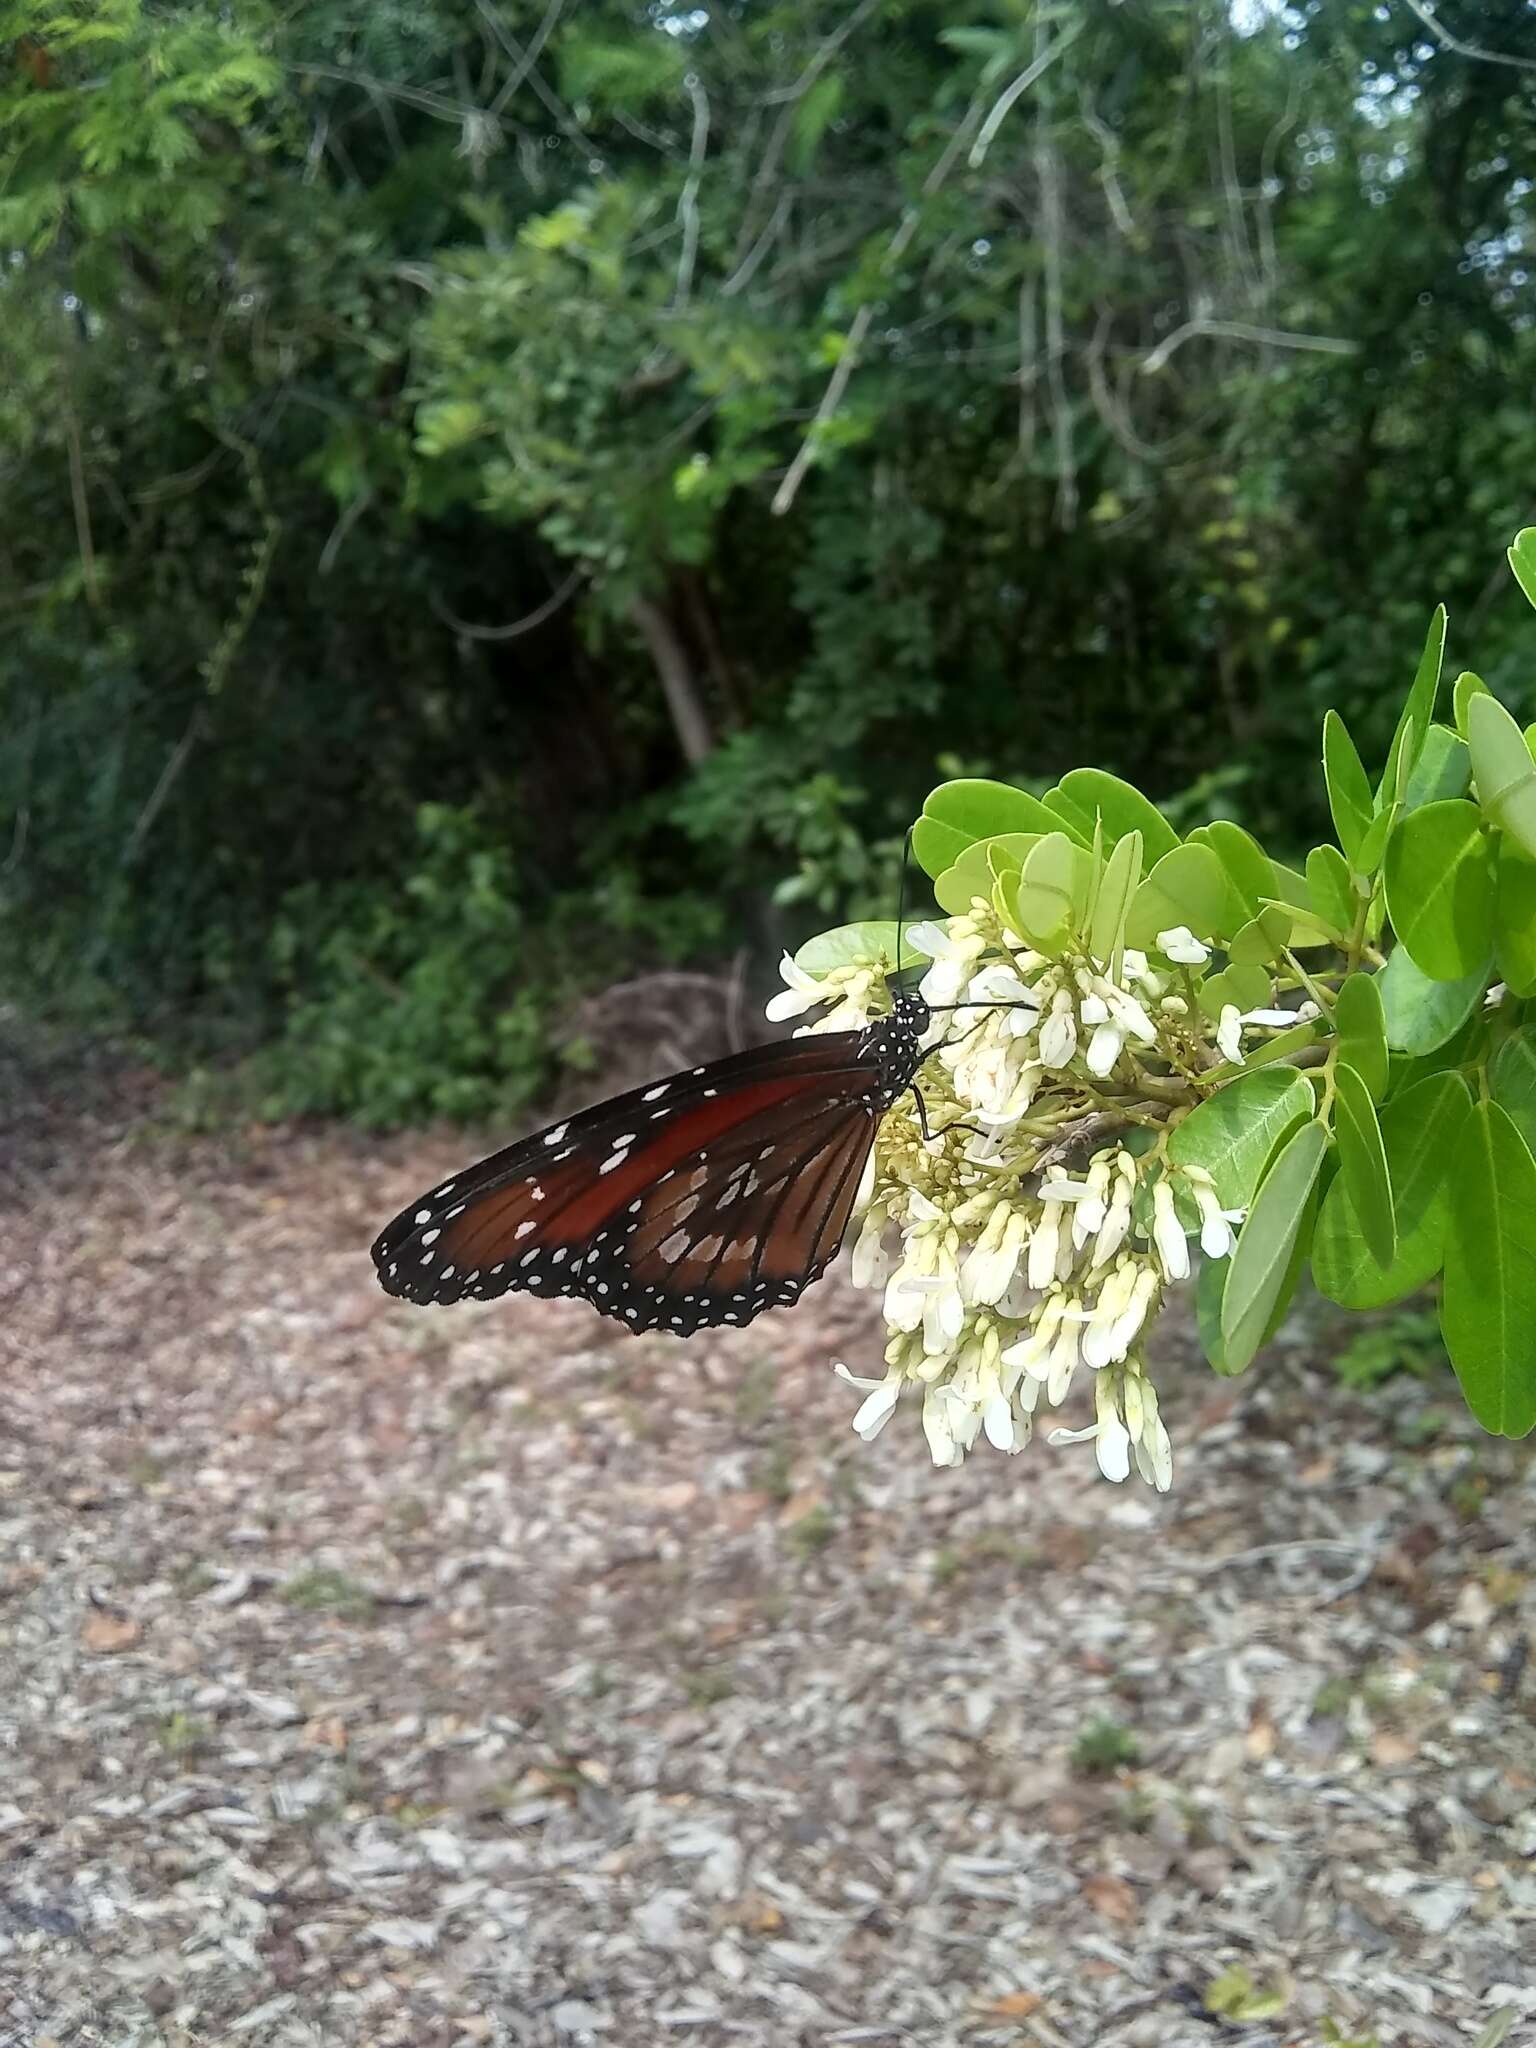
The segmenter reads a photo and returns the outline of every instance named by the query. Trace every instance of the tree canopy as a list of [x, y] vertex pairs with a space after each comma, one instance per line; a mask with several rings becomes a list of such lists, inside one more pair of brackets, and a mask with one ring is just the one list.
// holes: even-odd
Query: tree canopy
[[1227, 815], [1297, 843], [1313, 828], [1315, 729], [1329, 704], [1381, 752], [1434, 599], [1475, 635], [1482, 674], [1519, 705], [1520, 600], [1489, 567], [1531, 512], [1533, 303], [1526, 248], [1536, 83], [1518, 0], [1414, 6], [867, 0], [678, 7], [599, 0], [337, 0], [298, 10], [174, 0], [38, 0], [5, 9], [11, 57], [0, 79], [1, 331], [0, 962], [31, 998], [155, 1011], [225, 1001], [283, 1035], [274, 1101], [382, 1116], [486, 1110], [540, 1084], [550, 1019], [581, 980], [725, 945], [774, 884], [790, 918], [891, 909], [894, 835], [938, 774], [983, 770], [1039, 789], [1083, 758], [1133, 776], [1184, 826]]

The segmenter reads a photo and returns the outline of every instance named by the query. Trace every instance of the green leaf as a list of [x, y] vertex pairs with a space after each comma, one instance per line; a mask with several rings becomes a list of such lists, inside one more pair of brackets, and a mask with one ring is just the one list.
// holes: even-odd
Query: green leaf
[[1472, 1109], [1456, 1156], [1441, 1310], [1441, 1329], [1470, 1410], [1488, 1432], [1518, 1439], [1536, 1426], [1536, 1161], [1507, 1112], [1496, 1102], [1480, 1102]]
[[1196, 1318], [1198, 1335], [1208, 1361], [1218, 1373], [1227, 1374], [1221, 1332], [1222, 1307], [1230, 1258], [1217, 1259], [1202, 1257], [1196, 1275]]
[[1272, 977], [1266, 967], [1252, 961], [1234, 961], [1225, 970], [1209, 975], [1198, 985], [1197, 998], [1201, 1011], [1214, 1020], [1219, 1019], [1221, 1010], [1230, 1005], [1242, 1012], [1268, 1007], [1273, 993]]
[[939, 906], [951, 915], [967, 915], [975, 897], [990, 899], [997, 872], [994, 862], [994, 851], [1007, 855], [1018, 868], [1041, 835], [1036, 833], [1010, 833], [972, 842], [938, 877], [934, 886], [934, 895]]
[[1433, 613], [1413, 684], [1398, 723], [1376, 800], [1378, 809], [1384, 809], [1403, 796], [1430, 727], [1442, 668], [1447, 624], [1446, 608], [1441, 604]]
[[1340, 989], [1331, 1017], [1339, 1043], [1339, 1059], [1349, 1064], [1363, 1080], [1373, 1100], [1379, 1102], [1386, 1092], [1389, 1076], [1389, 1058], [1384, 1007], [1377, 977], [1363, 972], [1352, 973]]
[[1126, 943], [1141, 949], [1155, 948], [1158, 932], [1184, 926], [1203, 941], [1230, 932], [1247, 920], [1220, 860], [1208, 846], [1181, 844], [1161, 857], [1135, 892], [1126, 928]]
[[1233, 964], [1270, 964], [1278, 960], [1289, 942], [1292, 926], [1292, 915], [1287, 909], [1270, 904], [1240, 928], [1234, 935], [1228, 948], [1229, 957]]
[[[1404, 820], [1388, 848], [1385, 879], [1387, 908], [1399, 940], [1422, 970], [1439, 980], [1454, 980], [1468, 974], [1490, 951], [1493, 933], [1494, 877], [1479, 807], [1462, 798], [1427, 804]], [[1536, 781], [1536, 771], [1511, 720], [1521, 754]]]
[[1401, 802], [1395, 800], [1376, 814], [1358, 846], [1353, 865], [1357, 873], [1366, 878], [1373, 877], [1380, 866], [1402, 810]]
[[1311, 1196], [1328, 1149], [1329, 1135], [1320, 1123], [1311, 1118], [1295, 1129], [1282, 1145], [1259, 1188], [1230, 1259], [1221, 1312], [1221, 1334], [1225, 1371], [1242, 1372], [1257, 1353], [1285, 1284]]
[[1394, 1050], [1417, 1056], [1429, 1055], [1455, 1036], [1477, 1005], [1487, 986], [1489, 962], [1485, 961], [1477, 971], [1451, 983], [1430, 978], [1417, 966], [1403, 947], [1394, 949], [1379, 977], [1389, 1044]]
[[1208, 845], [1222, 863], [1239, 898], [1251, 917], [1256, 914], [1264, 901], [1280, 894], [1275, 865], [1249, 833], [1231, 821], [1216, 820], [1187, 834], [1188, 843]]
[[1380, 1121], [1397, 1222], [1397, 1246], [1392, 1260], [1383, 1267], [1372, 1257], [1347, 1181], [1341, 1173], [1324, 1197], [1312, 1252], [1312, 1275], [1321, 1293], [1349, 1309], [1374, 1309], [1399, 1301], [1426, 1285], [1441, 1268], [1449, 1216], [1450, 1174], [1472, 1099], [1466, 1083], [1459, 1074], [1441, 1073], [1424, 1077], [1387, 1105]]
[[941, 785], [929, 794], [912, 836], [914, 857], [931, 877], [941, 876], [972, 843], [1000, 835], [1016, 833], [1036, 834], [1060, 831], [1063, 822], [1036, 798], [1009, 785], [985, 779], [959, 779]]
[[1142, 838], [1139, 831], [1133, 830], [1117, 841], [1103, 868], [1092, 912], [1088, 937], [1090, 955], [1102, 964], [1109, 964], [1122, 946], [1126, 917], [1141, 874]]
[[1390, 1265], [1397, 1249], [1397, 1230], [1387, 1158], [1371, 1095], [1362, 1076], [1353, 1068], [1341, 1062], [1335, 1068], [1335, 1123], [1342, 1180], [1372, 1255], [1383, 1268]]
[[1528, 527], [1520, 531], [1508, 552], [1508, 559], [1518, 582], [1532, 605], [1536, 607], [1536, 528]]
[[1528, 858], [1507, 838], [1500, 839], [1497, 863], [1495, 905], [1495, 952], [1498, 974], [1513, 994], [1523, 997], [1536, 994], [1536, 862]]
[[1306, 873], [1313, 904], [1319, 917], [1339, 935], [1347, 936], [1353, 928], [1357, 903], [1351, 879], [1350, 867], [1343, 854], [1335, 846], [1323, 845], [1313, 849], [1307, 856]]
[[1045, 834], [1029, 852], [1010, 900], [1010, 924], [1042, 950], [1055, 950], [1083, 916], [1092, 875], [1092, 854], [1071, 840], [1064, 831]]
[[1519, 725], [1492, 695], [1474, 697], [1468, 713], [1468, 742], [1478, 797], [1485, 813], [1527, 853], [1536, 857], [1536, 766]]
[[1210, 1175], [1223, 1208], [1246, 1208], [1253, 1200], [1267, 1163], [1281, 1140], [1296, 1123], [1311, 1116], [1314, 1098], [1305, 1080], [1292, 1070], [1270, 1067], [1246, 1072], [1202, 1101], [1173, 1129], [1168, 1142], [1168, 1156], [1177, 1166], [1200, 1166]]
[[1342, 718], [1331, 707], [1325, 715], [1323, 735], [1323, 763], [1330, 809], [1338, 842], [1352, 866], [1356, 865], [1357, 851], [1371, 823], [1375, 807], [1368, 778]]
[[1470, 754], [1463, 739], [1442, 724], [1430, 726], [1420, 757], [1409, 778], [1402, 802], [1405, 815], [1432, 802], [1464, 795], [1469, 788], [1471, 776]]
[[1523, 1025], [1510, 1035], [1500, 1047], [1489, 1068], [1489, 1081], [1493, 1098], [1505, 1110], [1528, 1145], [1536, 1149], [1536, 1025]]
[[1487, 696], [1492, 694], [1481, 678], [1473, 672], [1465, 671], [1458, 675], [1453, 686], [1453, 714], [1457, 730], [1464, 740], [1469, 730], [1469, 710], [1472, 700], [1478, 695]]
[[805, 942], [794, 955], [796, 964], [807, 974], [821, 979], [839, 966], [872, 964], [887, 969], [894, 967], [897, 958], [898, 926], [893, 920], [851, 923], [822, 933]]
[[1096, 823], [1101, 823], [1105, 848], [1111, 848], [1132, 831], [1141, 832], [1147, 864], [1154, 864], [1180, 843], [1176, 831], [1142, 792], [1116, 776], [1097, 769], [1077, 769], [1069, 772], [1044, 798], [1044, 804], [1066, 822], [1075, 835], [1085, 843], [1091, 843]]

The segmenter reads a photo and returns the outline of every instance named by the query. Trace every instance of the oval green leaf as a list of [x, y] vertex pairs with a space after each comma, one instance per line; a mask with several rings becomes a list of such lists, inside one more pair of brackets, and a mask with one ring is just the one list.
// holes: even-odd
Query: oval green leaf
[[1376, 976], [1356, 971], [1342, 985], [1331, 1017], [1339, 1043], [1339, 1057], [1357, 1071], [1374, 1101], [1380, 1101], [1386, 1091], [1389, 1075], [1389, 1058], [1384, 1007]]
[[1102, 870], [1092, 910], [1088, 937], [1090, 955], [1102, 964], [1109, 964], [1122, 946], [1126, 919], [1135, 890], [1140, 880], [1143, 842], [1139, 830], [1133, 830], [1117, 841]]
[[1519, 1438], [1536, 1426], [1536, 1161], [1505, 1109], [1491, 1101], [1477, 1104], [1470, 1114], [1456, 1158], [1441, 1313], [1441, 1330], [1470, 1410], [1489, 1433]]
[[1182, 844], [1161, 857], [1135, 892], [1126, 928], [1126, 942], [1139, 949], [1154, 949], [1159, 932], [1183, 925], [1202, 941], [1231, 932], [1247, 920], [1219, 857], [1206, 845]]
[[1388, 1164], [1374, 1105], [1365, 1081], [1355, 1069], [1341, 1062], [1335, 1069], [1335, 1128], [1338, 1142], [1341, 1178], [1373, 1258], [1383, 1267], [1390, 1266], [1397, 1248], [1397, 1229]]
[[1457, 676], [1453, 685], [1453, 714], [1457, 731], [1465, 738], [1469, 730], [1469, 710], [1474, 697], [1492, 695], [1482, 677], [1470, 671], [1464, 671]]
[[1337, 847], [1322, 844], [1307, 855], [1306, 874], [1313, 905], [1318, 916], [1338, 934], [1347, 936], [1353, 928], [1356, 905], [1349, 864]]
[[1188, 834], [1188, 843], [1208, 845], [1222, 863], [1234, 888], [1250, 917], [1255, 916], [1263, 902], [1279, 895], [1275, 865], [1258, 844], [1243, 828], [1228, 820], [1216, 820]]
[[1536, 858], [1536, 766], [1518, 723], [1491, 694], [1473, 698], [1468, 713], [1468, 744], [1479, 799], [1486, 814], [1528, 854]]
[[1091, 843], [1096, 825], [1101, 827], [1106, 851], [1133, 831], [1141, 832], [1147, 865], [1151, 865], [1180, 843], [1177, 832], [1142, 792], [1120, 778], [1100, 769], [1072, 769], [1044, 798], [1044, 804], [1062, 819], [1084, 843]]
[[1416, 674], [1396, 730], [1377, 798], [1378, 809], [1403, 796], [1430, 727], [1442, 669], [1448, 615], [1444, 605], [1439, 605], [1432, 616]]
[[1386, 1107], [1380, 1122], [1398, 1227], [1396, 1253], [1385, 1267], [1374, 1260], [1343, 1174], [1336, 1178], [1323, 1199], [1312, 1255], [1312, 1275], [1320, 1292], [1343, 1307], [1362, 1310], [1382, 1307], [1407, 1297], [1428, 1283], [1441, 1267], [1448, 1224], [1451, 1172], [1472, 1099], [1466, 1083], [1459, 1074], [1439, 1073], [1418, 1081]]
[[1528, 527], [1520, 531], [1508, 552], [1508, 559], [1516, 578], [1529, 601], [1536, 607], [1536, 528]]
[[1444, 725], [1431, 725], [1418, 761], [1410, 777], [1402, 801], [1402, 810], [1405, 815], [1429, 803], [1464, 795], [1470, 786], [1471, 774], [1470, 754], [1464, 740]]
[[[1488, 956], [1493, 939], [1493, 868], [1478, 806], [1461, 798], [1426, 805], [1404, 820], [1388, 847], [1385, 876], [1387, 908], [1396, 934], [1420, 968], [1435, 979], [1449, 981], [1463, 977]], [[1536, 779], [1536, 771], [1515, 728], [1523, 759]]]
[[1342, 718], [1331, 707], [1325, 715], [1323, 734], [1323, 764], [1330, 810], [1339, 844], [1353, 867], [1357, 864], [1357, 853], [1376, 811], [1368, 778]]
[[941, 908], [952, 915], [966, 915], [976, 897], [989, 898], [996, 875], [995, 856], [1001, 853], [1010, 857], [1013, 866], [1019, 867], [1041, 835], [1034, 833], [1008, 833], [972, 842], [938, 877], [934, 885], [934, 896]]
[[1037, 798], [1010, 785], [986, 779], [968, 778], [946, 782], [930, 793], [912, 833], [913, 854], [930, 878], [940, 877], [973, 842], [1008, 833], [1043, 833], [1061, 829], [1062, 821]]
[[1198, 1166], [1210, 1175], [1223, 1208], [1246, 1208], [1254, 1198], [1269, 1159], [1289, 1129], [1312, 1114], [1312, 1093], [1303, 1078], [1290, 1069], [1266, 1068], [1244, 1073], [1200, 1103], [1173, 1129], [1168, 1142], [1168, 1155], [1178, 1166]]
[[1390, 1048], [1418, 1057], [1432, 1053], [1455, 1036], [1475, 1008], [1486, 988], [1489, 963], [1486, 959], [1476, 971], [1456, 981], [1438, 981], [1423, 973], [1404, 948], [1398, 947], [1390, 956], [1379, 978]]
[[1088, 850], [1075, 844], [1063, 830], [1043, 836], [1027, 855], [1022, 875], [1015, 886], [1012, 923], [1023, 936], [1047, 951], [1055, 949], [1082, 915], [1091, 878], [1092, 857]]
[[838, 967], [848, 965], [877, 965], [887, 969], [894, 968], [897, 959], [898, 925], [893, 921], [853, 922], [820, 934], [805, 942], [795, 954], [795, 962], [804, 972], [817, 978], [824, 977]]
[[1221, 1334], [1225, 1371], [1235, 1373], [1245, 1369], [1260, 1347], [1287, 1278], [1310, 1199], [1328, 1149], [1329, 1136], [1320, 1123], [1308, 1119], [1286, 1138], [1261, 1184], [1232, 1253], [1222, 1301]]

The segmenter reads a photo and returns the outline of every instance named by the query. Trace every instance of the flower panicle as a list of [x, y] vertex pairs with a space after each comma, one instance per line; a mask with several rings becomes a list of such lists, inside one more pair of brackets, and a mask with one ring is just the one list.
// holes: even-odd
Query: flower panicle
[[[855, 1286], [880, 1293], [887, 1335], [884, 1376], [870, 1379], [835, 1368], [861, 1395], [852, 1427], [870, 1442], [904, 1403], [915, 1409], [935, 1465], [954, 1466], [981, 1442], [1012, 1456], [1030, 1444], [1040, 1414], [1086, 1398], [1091, 1419], [1046, 1430], [1051, 1443], [1093, 1442], [1101, 1473], [1118, 1484], [1133, 1472], [1159, 1491], [1170, 1486], [1173, 1456], [1142, 1347], [1170, 1289], [1191, 1275], [1193, 1235], [1207, 1259], [1229, 1256], [1243, 1217], [1199, 1165], [1170, 1160], [1164, 1147], [1178, 1083], [1220, 1064], [1242, 1065], [1251, 1035], [1288, 1027], [1301, 1014], [1276, 1007], [1203, 1009], [1199, 984], [1212, 949], [1184, 926], [1159, 931], [1153, 955], [1125, 946], [1109, 962], [1079, 954], [1053, 958], [1028, 946], [978, 897], [969, 914], [909, 926], [906, 943], [929, 963], [918, 986], [939, 1016], [920, 1080], [929, 1134], [909, 1101], [893, 1105], [882, 1119], [855, 1204], [850, 1273]], [[854, 961], [814, 978], [785, 955], [785, 989], [768, 1007], [776, 1020], [823, 1012], [801, 1030], [857, 1029], [888, 1007], [881, 965]]]

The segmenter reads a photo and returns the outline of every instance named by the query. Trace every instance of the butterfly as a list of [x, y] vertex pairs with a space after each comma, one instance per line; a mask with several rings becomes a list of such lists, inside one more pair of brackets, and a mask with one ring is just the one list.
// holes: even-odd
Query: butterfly
[[384, 1291], [420, 1305], [494, 1299], [510, 1291], [583, 1298], [633, 1332], [663, 1330], [684, 1337], [701, 1328], [746, 1325], [766, 1309], [790, 1304], [822, 1274], [840, 1249], [881, 1118], [910, 1086], [923, 1060], [930, 1010], [919, 993], [896, 992], [891, 1014], [858, 1031], [812, 1034], [727, 1057], [622, 1094], [529, 1136], [443, 1182], [404, 1209], [378, 1236], [370, 1251]]

